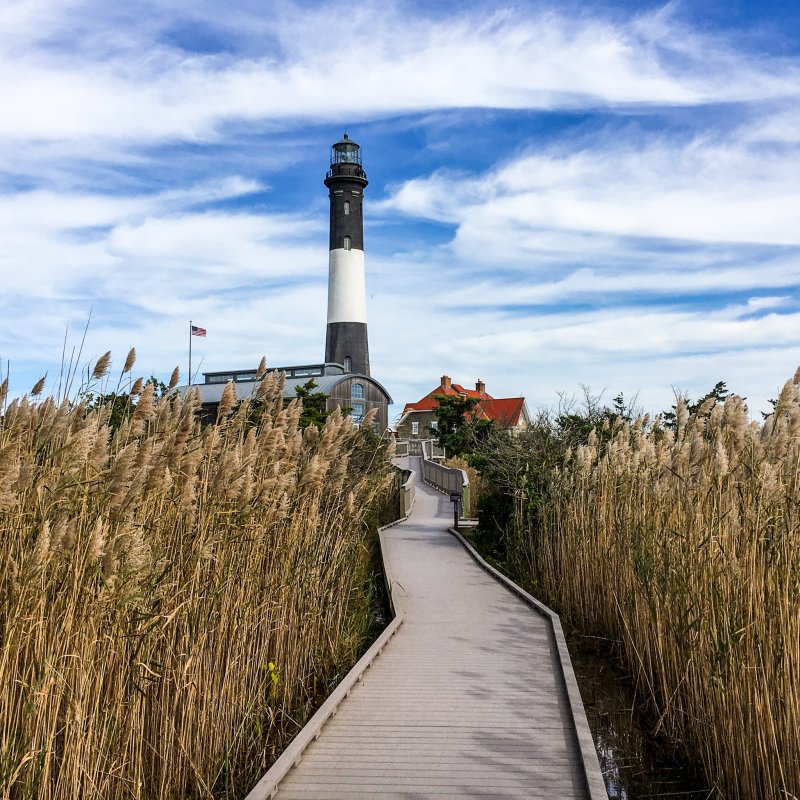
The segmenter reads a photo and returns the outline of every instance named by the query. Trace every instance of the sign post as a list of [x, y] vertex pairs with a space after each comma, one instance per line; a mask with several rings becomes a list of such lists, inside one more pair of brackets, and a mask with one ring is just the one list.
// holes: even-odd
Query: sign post
[[453, 527], [457, 530], [460, 517], [460, 513], [461, 493], [457, 492], [450, 492], [450, 499], [453, 504], [453, 508], [454, 520]]

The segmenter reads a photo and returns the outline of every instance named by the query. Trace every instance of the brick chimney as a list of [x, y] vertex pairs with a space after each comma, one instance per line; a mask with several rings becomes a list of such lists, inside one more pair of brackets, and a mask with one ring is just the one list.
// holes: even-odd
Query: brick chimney
[[484, 382], [479, 378], [476, 383], [475, 388], [476, 392], [481, 394], [485, 394], [486, 390], [486, 386]]
[[447, 389], [451, 388], [452, 382], [450, 376], [444, 374], [441, 378], [441, 384], [440, 384], [443, 388]]

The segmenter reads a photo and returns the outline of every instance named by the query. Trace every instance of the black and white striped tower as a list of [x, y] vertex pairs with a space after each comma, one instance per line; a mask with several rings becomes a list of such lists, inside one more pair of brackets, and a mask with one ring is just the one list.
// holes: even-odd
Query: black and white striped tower
[[343, 364], [348, 371], [370, 375], [367, 331], [363, 234], [363, 191], [369, 182], [361, 164], [360, 147], [345, 134], [342, 139], [333, 145], [331, 151], [331, 165], [324, 182], [329, 191], [330, 203], [330, 222], [328, 310], [325, 361]]

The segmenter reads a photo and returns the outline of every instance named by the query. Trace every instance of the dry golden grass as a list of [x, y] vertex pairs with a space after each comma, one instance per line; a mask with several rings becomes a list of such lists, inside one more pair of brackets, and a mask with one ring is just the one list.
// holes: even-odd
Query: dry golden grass
[[[367, 554], [364, 515], [384, 490], [387, 465], [384, 450], [365, 451], [364, 439], [336, 412], [323, 429], [298, 429], [299, 404], [283, 402], [283, 377], [271, 373], [257, 391], [266, 408], [256, 427], [248, 422], [249, 404], [224, 409], [218, 425], [201, 430], [196, 419], [198, 395], [157, 401], [151, 384], [134, 386], [141, 394], [132, 417], [111, 435], [108, 410], [49, 399], [12, 401], [0, 421], [0, 795], [4, 798], [194, 798], [244, 795], [330, 679], [353, 660], [365, 634]], [[95, 366], [94, 379], [108, 373], [107, 356]]]
[[800, 375], [785, 385], [774, 413], [764, 423], [750, 422], [740, 397], [689, 416], [684, 405], [679, 405], [676, 431], [657, 430], [641, 419], [616, 429], [607, 448], [599, 448], [596, 436], [572, 453], [557, 474], [544, 524], [534, 546], [539, 579], [581, 629], [618, 638], [639, 686], [648, 696], [660, 727], [685, 745], [726, 799], [797, 798], [800, 786]]

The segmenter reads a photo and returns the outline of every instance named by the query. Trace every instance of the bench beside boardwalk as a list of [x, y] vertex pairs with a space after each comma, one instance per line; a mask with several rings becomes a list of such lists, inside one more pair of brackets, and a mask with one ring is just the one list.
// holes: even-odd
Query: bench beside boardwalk
[[453, 514], [449, 498], [418, 481], [413, 512], [407, 520], [382, 534], [383, 555], [402, 625], [322, 729], [280, 781], [275, 794], [269, 771], [247, 800], [274, 796], [280, 800], [352, 800], [356, 798], [547, 798], [553, 800], [607, 797], [558, 623], [538, 611], [481, 567], [456, 537], [447, 532]]

